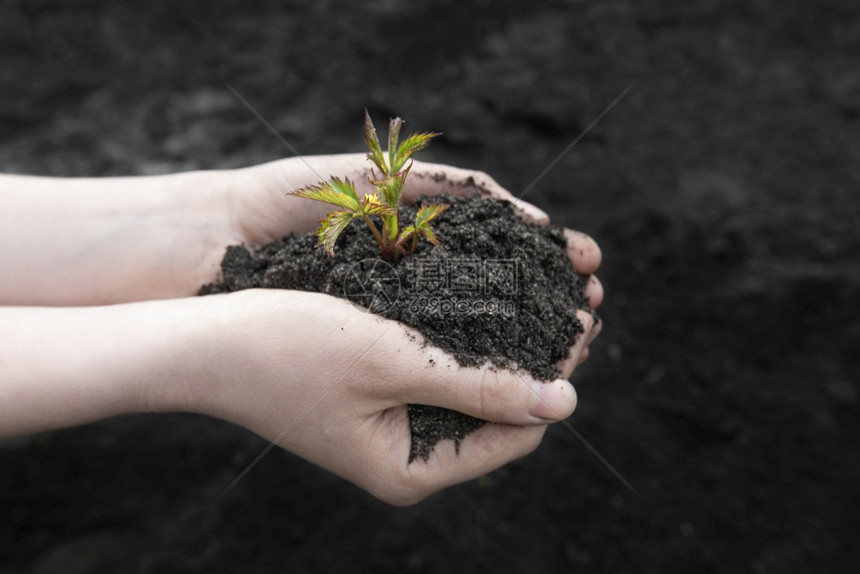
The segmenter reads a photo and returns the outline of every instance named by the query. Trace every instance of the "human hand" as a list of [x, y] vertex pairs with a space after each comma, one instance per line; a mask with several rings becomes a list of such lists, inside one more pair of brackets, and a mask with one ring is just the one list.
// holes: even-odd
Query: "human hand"
[[[529, 376], [500, 369], [460, 367], [450, 355], [436, 348], [419, 346], [420, 335], [401, 324], [357, 309], [346, 301], [319, 294], [292, 291], [250, 290], [205, 298], [213, 310], [200, 315], [217, 318], [219, 328], [206, 329], [218, 335], [200, 337], [189, 352], [192, 375], [189, 379], [189, 408], [238, 423], [290, 451], [354, 483], [389, 504], [411, 504], [444, 487], [480, 476], [532, 451], [539, 444], [548, 423], [571, 415], [577, 398], [568, 381], [538, 382]], [[406, 404], [424, 404], [444, 407], [497, 423], [482, 426], [461, 443], [458, 456], [451, 440], [438, 443], [428, 462], [407, 464], [410, 448], [410, 432]], [[591, 333], [586, 332], [574, 348], [574, 363]]]
[[[227, 245], [244, 244], [252, 248], [294, 233], [312, 231], [327, 211], [321, 203], [287, 196], [288, 192], [333, 175], [352, 178], [362, 194], [369, 191], [369, 163], [362, 153], [287, 159], [243, 169], [187, 172], [160, 176], [103, 178], [52, 178], [0, 174], [0, 192], [5, 202], [0, 214], [0, 257], [6, 265], [4, 274], [0, 274], [0, 305], [98, 305], [189, 296], [197, 293], [202, 285], [216, 281]], [[402, 199], [413, 202], [418, 194], [446, 193], [460, 195], [477, 191], [492, 196], [511, 199], [509, 194], [484, 173], [416, 161]], [[591, 273], [599, 261], [599, 251], [592, 241], [584, 248], [568, 250], [579, 273]], [[515, 204], [525, 216], [546, 224], [546, 214], [519, 200]], [[594, 307], [602, 296], [597, 280], [592, 279], [588, 293]]]

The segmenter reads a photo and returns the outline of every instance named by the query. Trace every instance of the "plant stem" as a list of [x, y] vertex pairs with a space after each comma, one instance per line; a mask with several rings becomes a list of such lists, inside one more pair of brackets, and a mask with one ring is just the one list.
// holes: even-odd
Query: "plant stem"
[[[390, 224], [391, 228], [389, 231], [389, 241], [395, 241], [399, 234], [399, 221], [398, 214], [394, 214], [394, 215], [390, 217]], [[395, 204], [395, 210], [397, 205]]]
[[371, 230], [386, 260], [390, 259], [391, 250], [389, 244], [385, 240], [374, 223], [370, 219], [367, 215], [361, 215], [360, 217], [368, 226]]

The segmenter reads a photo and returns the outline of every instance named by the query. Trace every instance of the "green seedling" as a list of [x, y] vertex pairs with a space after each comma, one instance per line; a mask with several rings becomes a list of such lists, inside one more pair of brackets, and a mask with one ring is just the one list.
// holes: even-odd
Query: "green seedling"
[[[334, 256], [334, 247], [338, 237], [353, 219], [360, 219], [369, 227], [386, 260], [396, 260], [408, 253], [416, 252], [419, 235], [434, 245], [438, 245], [438, 239], [428, 223], [450, 206], [446, 204], [431, 204], [420, 207], [413, 223], [401, 228], [397, 208], [412, 164], [411, 157], [417, 152], [429, 145], [429, 141], [441, 134], [435, 133], [414, 133], [400, 143], [399, 134], [404, 122], [399, 118], [390, 119], [387, 153], [383, 152], [370, 116], [366, 110], [364, 130], [365, 142], [369, 149], [367, 156], [380, 171], [379, 176], [372, 168], [370, 182], [377, 190], [359, 198], [352, 182], [345, 178], [332, 177], [328, 182], [322, 182], [293, 191], [289, 194], [331, 204], [341, 208], [328, 214], [314, 234], [318, 237], [317, 246], [323, 246], [326, 255]], [[374, 220], [377, 216], [381, 222], [381, 230]]]

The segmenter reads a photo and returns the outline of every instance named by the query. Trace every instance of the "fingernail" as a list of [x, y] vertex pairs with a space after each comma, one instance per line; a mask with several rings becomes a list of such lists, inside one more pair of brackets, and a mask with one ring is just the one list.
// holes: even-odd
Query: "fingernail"
[[551, 382], [539, 382], [535, 389], [538, 395], [537, 401], [530, 413], [533, 416], [549, 422], [555, 422], [568, 417], [575, 409], [577, 398], [575, 390], [569, 382], [563, 379], [558, 379]]

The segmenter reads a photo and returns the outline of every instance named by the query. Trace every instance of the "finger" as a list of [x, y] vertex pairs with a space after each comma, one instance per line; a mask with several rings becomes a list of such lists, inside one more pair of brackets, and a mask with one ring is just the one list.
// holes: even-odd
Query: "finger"
[[602, 284], [595, 275], [590, 275], [587, 282], [584, 293], [585, 296], [588, 301], [591, 308], [595, 309], [602, 303], [604, 296], [604, 290]]
[[457, 365], [451, 356], [438, 349], [424, 349], [425, 356], [417, 360], [424, 367], [406, 381], [399, 380], [400, 385], [390, 385], [388, 400], [393, 404], [411, 403], [437, 406], [457, 411], [489, 421], [520, 425], [539, 425], [557, 421], [570, 415], [576, 406], [576, 394], [574, 388], [566, 380], [544, 381], [537, 380], [526, 373], [516, 373], [504, 368], [491, 367], [475, 368], [464, 368]]
[[569, 379], [576, 367], [580, 362], [581, 355], [593, 339], [592, 334], [595, 328], [595, 322], [594, 317], [591, 313], [582, 310], [578, 310], [577, 315], [582, 324], [584, 329], [583, 333], [578, 335], [575, 343], [571, 347], [567, 358], [558, 365], [561, 372], [561, 376], [565, 379]]
[[603, 329], [604, 322], [599, 319], [595, 319], [594, 324], [589, 335], [588, 339], [586, 343], [586, 347], [590, 345], [597, 337]]
[[421, 162], [414, 162], [404, 190], [403, 199], [407, 202], [414, 202], [419, 195], [434, 195], [442, 193], [457, 197], [461, 197], [476, 193], [484, 197], [491, 197], [507, 201], [513, 204], [513, 209], [525, 219], [541, 225], [548, 225], [549, 217], [545, 212], [532, 204], [514, 196], [486, 173], [440, 164]]
[[600, 249], [596, 242], [590, 237], [583, 233], [565, 228], [564, 232], [567, 240], [566, 251], [577, 273], [584, 275], [589, 275], [594, 273], [598, 268], [602, 260], [602, 254]]
[[589, 347], [593, 341], [594, 341], [602, 330], [603, 322], [599, 320], [595, 322], [587, 341], [585, 348], [581, 352], [579, 358], [577, 359], [576, 366], [583, 364], [588, 358], [590, 354], [590, 349]]

